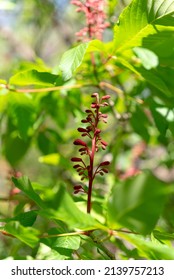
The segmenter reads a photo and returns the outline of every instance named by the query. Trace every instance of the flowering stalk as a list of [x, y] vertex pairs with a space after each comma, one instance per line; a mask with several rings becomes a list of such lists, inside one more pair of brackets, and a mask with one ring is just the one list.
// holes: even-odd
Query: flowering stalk
[[109, 26], [109, 22], [105, 22], [106, 18], [105, 11], [104, 13], [105, 0], [88, 0], [84, 1], [76, 0], [72, 0], [71, 3], [78, 7], [76, 11], [78, 12], [82, 12], [85, 14], [86, 20], [86, 27], [85, 27], [78, 32], [76, 34], [79, 39], [83, 41], [86, 41], [90, 39], [97, 39], [102, 40], [102, 35], [105, 29], [105, 28]]
[[100, 107], [108, 106], [106, 100], [111, 97], [108, 95], [103, 96], [100, 101], [98, 93], [94, 93], [91, 97], [96, 99], [91, 105], [91, 109], [85, 111], [87, 114], [87, 118], [80, 121], [88, 126], [85, 128], [79, 127], [78, 130], [81, 134], [82, 137], [87, 137], [90, 139], [90, 143], [85, 142], [81, 139], [77, 139], [72, 143], [80, 147], [79, 151], [81, 156], [86, 155], [88, 156], [88, 166], [81, 157], [74, 157], [70, 160], [76, 164], [73, 166], [81, 177], [81, 181], [88, 179], [88, 186], [78, 185], [74, 186], [74, 194], [81, 192], [87, 193], [88, 198], [87, 199], [87, 213], [90, 213], [91, 209], [91, 200], [93, 184], [96, 175], [98, 174], [102, 176], [106, 173], [109, 173], [106, 167], [111, 163], [108, 161], [101, 162], [95, 169], [94, 164], [95, 153], [99, 151], [100, 146], [105, 151], [107, 144], [101, 137], [101, 131], [98, 127], [99, 122], [102, 121], [105, 123], [107, 122], [107, 115], [100, 112]]

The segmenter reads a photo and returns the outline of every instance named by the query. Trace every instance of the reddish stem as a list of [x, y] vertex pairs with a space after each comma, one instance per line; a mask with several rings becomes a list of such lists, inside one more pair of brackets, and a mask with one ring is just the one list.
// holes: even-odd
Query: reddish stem
[[94, 127], [94, 136], [92, 140], [92, 143], [91, 154], [89, 155], [90, 159], [90, 166], [88, 174], [89, 180], [88, 190], [87, 207], [87, 213], [90, 213], [91, 209], [91, 199], [92, 193], [93, 181], [95, 177], [93, 174], [94, 174], [93, 165], [94, 167], [94, 160], [96, 148], [96, 136], [95, 131], [97, 128], [99, 120], [99, 108], [96, 108], [96, 115]]

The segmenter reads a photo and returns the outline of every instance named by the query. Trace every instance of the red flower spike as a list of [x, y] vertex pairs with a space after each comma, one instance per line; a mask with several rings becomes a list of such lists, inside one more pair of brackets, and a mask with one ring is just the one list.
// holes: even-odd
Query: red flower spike
[[106, 95], [102, 97], [102, 100], [106, 100], [110, 98], [110, 95]]
[[107, 143], [102, 139], [100, 135], [101, 131], [99, 128], [99, 121], [106, 122], [107, 114], [103, 114], [99, 111], [101, 107], [108, 106], [108, 102], [102, 102], [102, 100], [106, 100], [110, 98], [110, 96], [106, 95], [101, 98], [101, 105], [99, 102], [99, 96], [96, 92], [91, 96], [94, 97], [96, 101], [92, 102], [91, 106], [94, 110], [86, 110], [86, 115], [87, 113], [86, 119], [82, 119], [81, 123], [85, 123], [87, 124], [85, 128], [81, 127], [77, 129], [81, 134], [81, 136], [87, 136], [91, 139], [89, 144], [79, 139], [74, 140], [74, 145], [83, 146], [79, 148], [79, 152], [81, 156], [86, 155], [87, 164], [80, 158], [75, 157], [70, 160], [77, 162], [81, 162], [81, 164], [74, 165], [74, 167], [78, 173], [81, 181], [86, 180], [88, 181], [88, 187], [84, 189], [82, 186], [78, 185], [74, 187], [74, 194], [81, 192], [87, 194], [87, 213], [90, 213], [91, 209], [91, 199], [93, 184], [94, 179], [97, 174], [103, 176], [109, 171], [104, 167], [110, 164], [110, 161], [105, 161], [99, 164], [96, 169], [94, 165], [95, 161], [95, 153], [98, 152], [100, 146], [104, 150], [106, 149]]
[[87, 146], [87, 144], [83, 141], [81, 139], [77, 139], [72, 143], [75, 145]]
[[82, 162], [82, 159], [80, 158], [74, 157], [70, 159], [72, 160], [70, 161], [75, 162]]

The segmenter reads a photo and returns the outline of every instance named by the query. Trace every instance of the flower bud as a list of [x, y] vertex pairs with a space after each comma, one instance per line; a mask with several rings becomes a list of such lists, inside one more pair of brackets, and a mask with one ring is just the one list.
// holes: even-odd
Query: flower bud
[[93, 97], [98, 97], [98, 93], [94, 93], [90, 96]]
[[83, 141], [81, 139], [77, 139], [72, 143], [75, 145], [87, 146], [87, 144]]
[[80, 132], [86, 132], [86, 129], [84, 128], [78, 128], [77, 130]]
[[70, 159], [72, 160], [70, 161], [75, 162], [82, 162], [82, 159], [77, 157], [74, 157]]
[[108, 145], [107, 142], [106, 142], [103, 140], [101, 140], [101, 144], [106, 147]]
[[101, 163], [100, 162], [100, 166], [106, 166], [110, 164], [110, 162], [109, 161], [105, 161]]
[[106, 95], [102, 97], [102, 100], [106, 100], [110, 98], [110, 95]]

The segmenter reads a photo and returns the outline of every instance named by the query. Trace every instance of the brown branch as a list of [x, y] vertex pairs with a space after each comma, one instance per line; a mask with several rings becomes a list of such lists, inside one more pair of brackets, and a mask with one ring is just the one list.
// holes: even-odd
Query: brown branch
[[121, 89], [120, 89], [106, 82], [100, 82], [99, 86], [103, 89], [103, 87], [105, 87], [109, 89], [110, 89], [116, 93], [120, 95], [121, 94], [122, 96], [123, 92]]
[[86, 86], [90, 86], [88, 85], [83, 85], [79, 84], [71, 85], [58, 86], [45, 88], [31, 89], [23, 88], [19, 89], [15, 88], [12, 88], [8, 85], [6, 85], [0, 84], [0, 87], [8, 89], [10, 91], [16, 92], [19, 93], [36, 93], [40, 92], [55, 91], [60, 90], [73, 89], [80, 88]]

